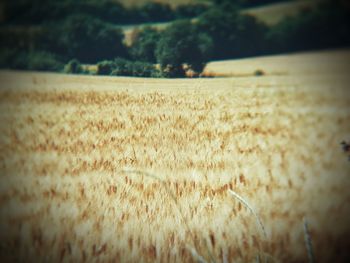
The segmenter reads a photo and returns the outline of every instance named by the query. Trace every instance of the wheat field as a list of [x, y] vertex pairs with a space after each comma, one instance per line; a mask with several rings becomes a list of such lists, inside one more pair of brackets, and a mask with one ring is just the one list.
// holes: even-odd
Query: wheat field
[[[349, 258], [350, 218], [350, 164], [339, 143], [350, 138], [350, 103], [349, 78], [345, 68], [350, 51], [341, 51], [295, 55], [285, 56], [282, 64], [279, 56], [254, 60], [267, 74], [260, 77], [248, 77], [177, 80], [83, 76], [5, 71], [0, 71], [0, 168], [0, 255], [3, 262], [195, 262], [306, 262], [308, 257], [304, 240], [303, 219], [307, 219], [316, 262], [344, 262]], [[285, 70], [284, 74], [273, 74], [276, 64]], [[294, 70], [300, 67], [306, 69], [308, 64], [310, 70], [306, 75]], [[245, 65], [246, 60], [232, 62], [236, 67]], [[244, 202], [230, 194], [229, 189], [240, 196]], [[254, 212], [260, 218], [263, 228], [256, 219]]]

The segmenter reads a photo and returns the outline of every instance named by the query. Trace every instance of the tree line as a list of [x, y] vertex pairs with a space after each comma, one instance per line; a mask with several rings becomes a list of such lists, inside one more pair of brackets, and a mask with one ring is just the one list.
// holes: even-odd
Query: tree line
[[[123, 42], [123, 31], [110, 20], [104, 20], [99, 16], [87, 12], [74, 13], [70, 15], [49, 19], [29, 27], [19, 23], [10, 23], [0, 28], [0, 67], [5, 68], [37, 70], [60, 71], [71, 73], [88, 73], [80, 64], [97, 64], [97, 74], [106, 75], [149, 77], [183, 77], [191, 73], [192, 76], [200, 76], [207, 62], [213, 60], [229, 59], [288, 52], [349, 46], [350, 42], [350, 17], [349, 6], [340, 0], [322, 2], [317, 8], [306, 9], [296, 16], [286, 18], [274, 26], [268, 26], [258, 20], [254, 16], [242, 14], [240, 5], [234, 4], [230, 1], [219, 1], [215, 4], [205, 6], [199, 13], [195, 13], [195, 19], [179, 19], [172, 23], [163, 30], [159, 30], [148, 26], [138, 31], [131, 46], [126, 46]], [[102, 5], [110, 2], [98, 1]], [[91, 4], [95, 2], [84, 1]]]
[[105, 0], [44, 0], [18, 0], [14, 1], [10, 0], [4, 0], [4, 5], [5, 23], [10, 24], [17, 24], [36, 25], [53, 21], [61, 20], [72, 15], [82, 14], [91, 16], [110, 23], [119, 24], [135, 24], [151, 22], [164, 22], [178, 19], [191, 18], [196, 16], [208, 9], [208, 4], [193, 4], [183, 5], [173, 8], [167, 3], [147, 2], [140, 6], [126, 7], [117, 1]]

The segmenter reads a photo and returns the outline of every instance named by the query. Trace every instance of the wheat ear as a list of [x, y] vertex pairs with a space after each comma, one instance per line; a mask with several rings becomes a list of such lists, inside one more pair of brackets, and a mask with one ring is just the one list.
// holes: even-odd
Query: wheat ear
[[[184, 224], [191, 237], [192, 241], [195, 247], [197, 244], [193, 234], [183, 213], [179, 206], [177, 199], [175, 195], [166, 183], [160, 177], [156, 175], [142, 170], [125, 169], [121, 171], [121, 172], [125, 173], [143, 175], [154, 179], [160, 181], [166, 190], [170, 195], [176, 206], [182, 218]], [[214, 258], [207, 244], [207, 250], [212, 262], [214, 262]], [[194, 255], [192, 252], [194, 251], [198, 256], [204, 260], [200, 262], [207, 262], [201, 257], [197, 254], [195, 250], [191, 248], [193, 250], [190, 250], [192, 254], [193, 255]]]

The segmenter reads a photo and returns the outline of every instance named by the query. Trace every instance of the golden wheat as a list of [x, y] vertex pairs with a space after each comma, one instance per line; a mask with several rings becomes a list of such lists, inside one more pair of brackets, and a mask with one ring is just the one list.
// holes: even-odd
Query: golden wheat
[[[315, 256], [318, 262], [345, 260], [350, 230], [348, 217], [350, 210], [349, 162], [340, 149], [339, 142], [348, 138], [350, 131], [348, 76], [330, 64], [327, 72], [317, 73], [318, 59], [313, 74], [293, 74], [293, 67], [304, 65], [302, 55], [298, 64], [294, 59], [290, 75], [267, 75], [262, 77], [171, 80], [97, 77], [34, 73], [0, 72], [0, 163], [1, 167], [0, 202], [0, 220], [1, 258], [8, 261], [125, 262], [194, 262], [196, 258], [209, 262], [212, 258], [217, 262], [251, 262], [258, 258], [278, 262], [306, 262], [308, 257], [304, 241], [302, 217], [308, 217]], [[255, 218], [247, 207], [228, 193], [229, 189], [246, 199], [264, 224], [267, 238], [263, 236]], [[263, 70], [270, 73], [269, 64], [264, 64]], [[344, 58], [350, 52], [342, 52]]]

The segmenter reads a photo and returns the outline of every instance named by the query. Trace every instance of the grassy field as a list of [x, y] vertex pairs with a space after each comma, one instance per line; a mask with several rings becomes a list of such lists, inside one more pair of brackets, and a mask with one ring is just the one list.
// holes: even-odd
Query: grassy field
[[[279, 67], [289, 74], [230, 78], [169, 80], [163, 79], [120, 78], [0, 71], [0, 150], [0, 256], [3, 261], [64, 262], [196, 262], [190, 250], [194, 249], [209, 262], [213, 258], [215, 262], [256, 262], [257, 256], [269, 262], [307, 262], [302, 219], [308, 219], [316, 262], [345, 262], [349, 248], [350, 183], [349, 172], [350, 164], [340, 146], [342, 140], [350, 139], [350, 93], [348, 88], [349, 78], [345, 68], [350, 51], [338, 51], [267, 58], [258, 58], [253, 62], [266, 72], [272, 72]], [[229, 188], [241, 196], [259, 216], [266, 232], [266, 237], [251, 211], [237, 198], [229, 194]], [[247, 66], [247, 60], [226, 62], [234, 68]]]

